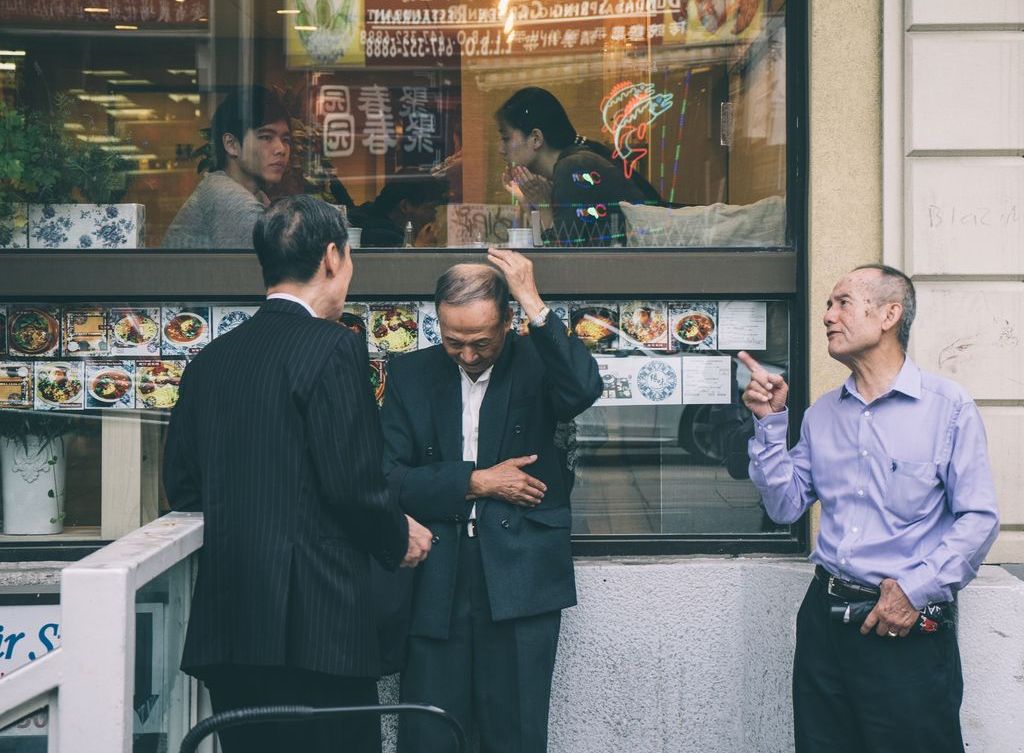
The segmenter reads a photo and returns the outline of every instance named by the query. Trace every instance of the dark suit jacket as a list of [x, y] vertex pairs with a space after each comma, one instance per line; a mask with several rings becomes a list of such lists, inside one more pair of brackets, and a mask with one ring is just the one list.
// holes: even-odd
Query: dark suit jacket
[[205, 516], [204, 537], [182, 664], [184, 670], [202, 677], [203, 668], [218, 665], [284, 666], [365, 678], [379, 674], [379, 653], [369, 574], [371, 553], [385, 566], [393, 569], [406, 553], [408, 530], [404, 514], [390, 498], [380, 467], [382, 441], [377, 411], [371, 391], [365, 342], [343, 327], [311, 316], [298, 304], [280, 299], [267, 301], [250, 321], [211, 343], [189, 365], [183, 375], [179, 400], [172, 413], [165, 455], [164, 484], [174, 509], [201, 509]]
[[[593, 404], [603, 389], [596, 363], [581, 341], [569, 337], [562, 322], [551, 314], [545, 324], [524, 337], [511, 333], [493, 370], [481, 409], [477, 467], [486, 468], [511, 457], [538, 454], [538, 460], [524, 470], [548, 485], [543, 503], [530, 510], [495, 499], [477, 499], [478, 533], [492, 616], [496, 620], [530, 616], [574, 605], [576, 597], [570, 542], [569, 472], [565, 469], [564, 456], [552, 443], [556, 421], [571, 419]], [[465, 499], [473, 464], [462, 460], [461, 391], [458, 368], [439, 345], [394, 359], [390, 364], [382, 416], [385, 438], [384, 468], [392, 491], [408, 514], [432, 530], [437, 537], [428, 559], [417, 568], [410, 633], [417, 636], [447, 638], [463, 527], [473, 503]]]

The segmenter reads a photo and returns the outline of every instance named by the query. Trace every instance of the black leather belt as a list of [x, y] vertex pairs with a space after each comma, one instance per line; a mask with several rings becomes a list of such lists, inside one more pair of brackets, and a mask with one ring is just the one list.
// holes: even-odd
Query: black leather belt
[[820, 565], [817, 565], [814, 572], [815, 578], [824, 584], [829, 595], [849, 602], [860, 601], [877, 600], [881, 594], [879, 589], [862, 585], [854, 582], [841, 579], [833, 575]]

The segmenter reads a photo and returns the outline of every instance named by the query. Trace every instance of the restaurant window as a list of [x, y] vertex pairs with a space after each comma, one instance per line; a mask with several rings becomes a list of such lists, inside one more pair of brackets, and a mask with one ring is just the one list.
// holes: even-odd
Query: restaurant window
[[[0, 6], [0, 439], [1, 451], [41, 460], [50, 476], [64, 475], [45, 537], [110, 539], [166, 511], [159, 478], [162, 441], [180, 373], [202, 346], [249, 318], [260, 303], [258, 268], [251, 252], [251, 228], [268, 201], [298, 192], [319, 195], [344, 213], [356, 252], [356, 282], [344, 322], [366, 334], [375, 389], [383, 396], [386, 359], [435, 343], [437, 320], [429, 301], [437, 274], [491, 244], [521, 248], [534, 257], [543, 293], [569, 329], [596, 353], [606, 390], [597, 405], [558, 431], [575, 471], [574, 531], [582, 551], [779, 551], [803, 547], [803, 527], [776, 527], [764, 515], [742, 459], [751, 421], [737, 398], [746, 375], [734, 355], [747, 349], [802, 390], [803, 109], [805, 4], [775, 0], [473, 0], [447, 4], [429, 0], [131, 0], [32, 2], [13, 0]], [[24, 437], [52, 440], [34, 456]], [[17, 483], [13, 470], [0, 478], [7, 496]], [[17, 535], [5, 512], [5, 543]]]

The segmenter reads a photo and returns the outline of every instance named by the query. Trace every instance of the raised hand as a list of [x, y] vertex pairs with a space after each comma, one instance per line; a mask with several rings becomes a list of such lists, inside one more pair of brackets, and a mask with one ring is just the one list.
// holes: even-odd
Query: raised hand
[[537, 174], [522, 166], [506, 167], [503, 176], [503, 182], [506, 188], [519, 200], [535, 208], [547, 205], [551, 203], [552, 183], [549, 179]]
[[538, 315], [545, 306], [539, 294], [534, 275], [532, 262], [526, 256], [511, 250], [492, 248], [488, 252], [488, 260], [493, 264], [504, 274], [509, 286], [510, 293], [522, 307], [528, 319], [532, 319]]
[[537, 461], [537, 455], [511, 458], [487, 469], [473, 471], [470, 478], [470, 484], [467, 498], [490, 497], [500, 499], [513, 504], [530, 508], [540, 504], [546, 491], [546, 485], [542, 482], [523, 471], [522, 468]]
[[427, 558], [432, 545], [432, 532], [412, 518], [406, 515], [408, 526], [409, 535], [407, 552], [401, 563], [400, 567], [415, 567]]
[[781, 375], [770, 374], [753, 358], [746, 351], [738, 352], [738, 359], [751, 371], [751, 379], [742, 395], [742, 399], [744, 403], [759, 420], [771, 413], [777, 413], [785, 409], [788, 396], [789, 387]]

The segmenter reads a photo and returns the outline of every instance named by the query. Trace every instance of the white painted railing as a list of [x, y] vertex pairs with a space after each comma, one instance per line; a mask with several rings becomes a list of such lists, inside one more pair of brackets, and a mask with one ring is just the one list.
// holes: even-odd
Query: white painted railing
[[[49, 707], [48, 751], [64, 753], [129, 753], [132, 749], [133, 735], [158, 725], [167, 738], [167, 749], [174, 752], [196, 715], [191, 683], [178, 669], [181, 643], [188, 614], [194, 555], [202, 544], [202, 515], [172, 512], [62, 570], [60, 646], [0, 679], [0, 729], [39, 708]], [[140, 647], [147, 662], [139, 671], [157, 691], [136, 704], [136, 661]], [[144, 646], [136, 646], [136, 626], [141, 617], [145, 622], [148, 639]]]

